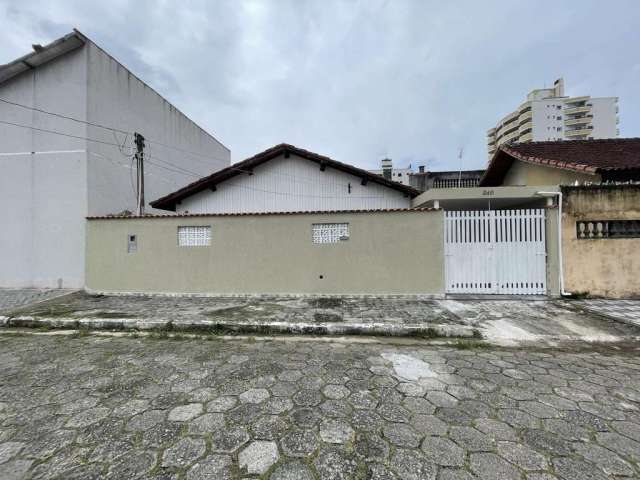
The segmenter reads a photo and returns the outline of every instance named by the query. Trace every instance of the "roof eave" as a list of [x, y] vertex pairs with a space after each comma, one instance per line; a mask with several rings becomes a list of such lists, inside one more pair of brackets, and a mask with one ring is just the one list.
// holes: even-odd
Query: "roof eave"
[[9, 63], [0, 66], [0, 84], [1, 84], [18, 75], [24, 72], [35, 68], [81, 47], [86, 43], [86, 38], [79, 32], [75, 30], [74, 31], [58, 39], [47, 45], [25, 55]]

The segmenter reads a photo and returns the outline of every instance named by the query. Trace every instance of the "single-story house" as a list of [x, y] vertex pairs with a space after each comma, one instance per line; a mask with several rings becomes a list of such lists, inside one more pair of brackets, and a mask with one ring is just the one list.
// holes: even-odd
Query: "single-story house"
[[219, 213], [245, 213], [389, 209], [410, 208], [412, 199], [420, 194], [418, 190], [354, 166], [284, 143], [275, 146], [247, 159], [217, 171], [150, 203], [153, 208], [184, 214]]
[[[420, 207], [416, 202], [421, 196], [419, 191], [370, 172], [288, 144], [281, 144], [197, 181], [150, 203], [154, 208], [168, 210], [171, 214], [140, 217], [90, 216], [87, 226], [87, 289], [100, 292], [136, 292], [238, 294], [412, 294], [441, 296], [450, 293], [469, 293], [555, 295], [559, 292], [557, 253], [557, 209], [544, 198], [534, 197], [535, 205], [522, 210], [447, 212], [435, 205]], [[488, 248], [499, 241], [497, 249]]]
[[617, 138], [609, 139], [536, 142], [503, 145], [496, 151], [480, 181], [481, 187], [511, 186], [593, 184], [617, 182], [640, 181], [640, 138]]

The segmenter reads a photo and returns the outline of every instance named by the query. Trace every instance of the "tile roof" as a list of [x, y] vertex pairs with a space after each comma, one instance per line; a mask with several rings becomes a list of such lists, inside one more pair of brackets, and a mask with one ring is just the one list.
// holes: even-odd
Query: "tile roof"
[[600, 173], [608, 171], [640, 170], [640, 138], [622, 138], [620, 139], [576, 140], [520, 143], [500, 146], [492, 158], [486, 171], [480, 182], [480, 186], [500, 185], [506, 173], [515, 159], [524, 162], [580, 172], [589, 173]]
[[387, 179], [381, 176], [348, 164], [337, 161], [325, 156], [284, 143], [281, 143], [247, 159], [215, 172], [159, 199], [149, 202], [153, 208], [165, 210], [175, 211], [177, 203], [183, 199], [201, 191], [208, 189], [230, 178], [243, 174], [250, 174], [254, 168], [281, 155], [293, 154], [301, 158], [315, 162], [322, 166], [327, 166], [402, 192], [413, 198], [421, 193], [419, 190]]
[[86, 219], [91, 220], [118, 220], [141, 219], [204, 217], [255, 216], [282, 215], [319, 214], [347, 214], [370, 213], [409, 212], [414, 212], [437, 211], [437, 208], [423, 207], [418, 208], [400, 208], [378, 209], [356, 210], [318, 210], [312, 211], [252, 212], [226, 213], [200, 213], [178, 214], [147, 214], [142, 216], [130, 215], [114, 215], [92, 216], [87, 216]]

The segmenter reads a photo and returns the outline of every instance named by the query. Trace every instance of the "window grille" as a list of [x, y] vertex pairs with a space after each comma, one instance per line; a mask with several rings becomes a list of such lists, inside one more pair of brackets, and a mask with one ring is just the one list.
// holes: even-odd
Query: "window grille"
[[349, 230], [348, 223], [334, 223], [328, 224], [312, 224], [312, 242], [316, 244], [336, 243], [343, 241], [348, 240], [349, 236]]
[[178, 246], [207, 246], [211, 245], [211, 226], [178, 226]]

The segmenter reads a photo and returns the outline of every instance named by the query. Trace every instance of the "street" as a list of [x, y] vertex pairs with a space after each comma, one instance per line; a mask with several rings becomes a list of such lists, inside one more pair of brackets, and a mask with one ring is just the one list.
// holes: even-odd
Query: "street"
[[58, 335], [52, 333], [0, 335], [0, 479], [71, 479], [114, 478], [195, 479], [266, 478], [276, 480], [311, 479], [529, 479], [534, 480], [627, 478], [640, 476], [640, 360], [636, 347], [586, 346], [569, 350], [484, 347], [459, 341], [446, 346], [414, 341], [406, 345], [361, 341], [289, 338], [260, 339], [246, 338], [139, 336]]

